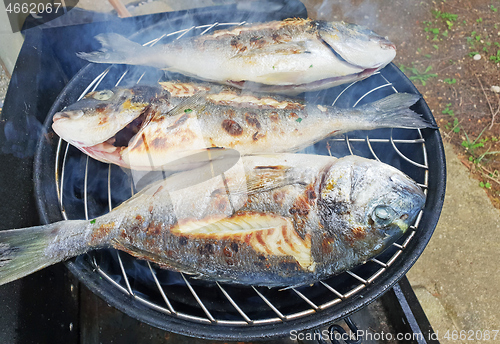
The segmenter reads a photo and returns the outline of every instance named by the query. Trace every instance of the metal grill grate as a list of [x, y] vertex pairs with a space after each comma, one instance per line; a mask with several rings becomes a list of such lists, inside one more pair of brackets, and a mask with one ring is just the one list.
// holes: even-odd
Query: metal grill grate
[[[399, 241], [375, 258], [352, 270], [313, 285], [286, 289], [234, 286], [195, 280], [181, 273], [167, 272], [147, 262], [139, 261], [119, 251], [105, 250], [88, 254], [87, 258], [97, 274], [108, 282], [109, 287], [158, 312], [199, 323], [238, 326], [252, 326], [263, 324], [281, 323], [302, 318], [336, 307], [377, 281], [398, 258], [417, 234], [423, 213], [422, 211], [414, 224]], [[89, 218], [100, 214], [95, 209], [109, 211], [121, 200], [114, 195], [113, 183], [117, 179], [130, 184], [130, 195], [135, 192], [131, 178], [110, 166], [93, 161], [59, 138], [55, 160], [55, 178], [58, 198], [64, 219]], [[312, 148], [307, 148], [306, 152], [335, 155], [357, 154], [391, 164], [401, 169], [417, 181], [427, 195], [428, 181], [428, 161], [424, 137], [420, 130], [386, 129], [372, 132], [353, 132], [338, 138], [331, 138], [318, 143]], [[382, 71], [365, 80], [319, 93], [322, 103], [344, 106], [357, 106], [365, 101], [378, 99], [398, 91]], [[173, 76], [149, 68], [135, 67], [111, 66], [92, 80], [77, 99], [90, 92], [98, 89], [125, 84], [167, 80]], [[144, 44], [153, 45], [165, 39], [178, 39], [186, 35], [204, 34], [216, 28], [245, 24], [241, 23], [217, 23], [192, 27], [163, 35]], [[94, 185], [96, 175], [105, 176], [107, 186], [105, 198], [95, 194], [103, 191]], [[137, 265], [140, 271], [146, 271], [149, 276], [136, 277]], [[67, 193], [75, 195], [74, 199], [66, 198]], [[82, 180], [82, 186], [74, 185]]]

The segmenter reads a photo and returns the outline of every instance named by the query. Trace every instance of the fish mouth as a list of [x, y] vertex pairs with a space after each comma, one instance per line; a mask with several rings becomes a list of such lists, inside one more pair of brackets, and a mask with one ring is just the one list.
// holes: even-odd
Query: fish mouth
[[128, 148], [129, 144], [141, 130], [145, 126], [151, 121], [151, 114], [148, 107], [140, 113], [140, 115], [130, 122], [108, 139], [105, 141], [94, 145], [77, 147], [82, 151], [87, 154], [100, 161], [116, 164], [122, 167], [129, 167], [122, 158], [122, 151]]

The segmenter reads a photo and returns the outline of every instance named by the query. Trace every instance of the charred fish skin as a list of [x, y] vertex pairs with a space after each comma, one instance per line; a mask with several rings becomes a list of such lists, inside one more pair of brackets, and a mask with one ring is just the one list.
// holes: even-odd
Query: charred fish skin
[[162, 267], [191, 274], [203, 279], [248, 285], [281, 286], [312, 283], [360, 264], [379, 252], [406, 231], [424, 205], [425, 197], [418, 185], [396, 169], [379, 162], [353, 156], [340, 159], [322, 156], [287, 154], [272, 156], [244, 156], [241, 161], [222, 175], [181, 189], [172, 189], [167, 179], [151, 185], [109, 213], [93, 220], [64, 221], [44, 226], [0, 232], [0, 283], [3, 284], [63, 259], [95, 249], [112, 246], [136, 257], [154, 262]]
[[[53, 129], [62, 138], [98, 160], [137, 170], [159, 169], [172, 161], [198, 151], [213, 147], [236, 148], [242, 155], [276, 153], [296, 151], [332, 135], [338, 135], [354, 130], [368, 130], [380, 128], [423, 128], [431, 126], [417, 114], [408, 108], [421, 98], [412, 94], [395, 94], [378, 101], [352, 109], [343, 109], [315, 104], [305, 103], [293, 98], [267, 94], [254, 94], [227, 87], [210, 84], [167, 82], [161, 84], [169, 98], [153, 100], [150, 105], [142, 106], [142, 112], [137, 112], [137, 119], [130, 120], [126, 111], [120, 118], [120, 104], [114, 106], [119, 110], [107, 119], [93, 120], [94, 109], [75, 103], [72, 107], [80, 116], [75, 120], [64, 112], [55, 115]], [[80, 115], [88, 111], [90, 116], [88, 129], [82, 129], [86, 115]], [[114, 129], [108, 125], [113, 121], [120, 123], [128, 123], [125, 130], [118, 124]], [[107, 134], [100, 137], [101, 143], [93, 136], [93, 131]], [[82, 135], [74, 135], [78, 130], [88, 134], [87, 142]], [[102, 123], [102, 128], [95, 128]]]
[[197, 37], [176, 40], [168, 44], [144, 47], [116, 34], [100, 35], [96, 37], [102, 44], [102, 52], [80, 53], [80, 57], [94, 63], [117, 63], [147, 65], [180, 73], [200, 79], [232, 85], [239, 88], [249, 88], [259, 91], [292, 94], [323, 89], [366, 78], [392, 61], [396, 53], [394, 45], [386, 39], [361, 26], [339, 22], [326, 22], [307, 19], [288, 19], [288, 20], [239, 26], [233, 29], [223, 30]]
[[[235, 206], [238, 202], [225, 191], [224, 186], [214, 187], [213, 182], [207, 183], [205, 191], [193, 192], [192, 187], [184, 190], [174, 198], [164, 190], [155, 191], [156, 200], [149, 214], [153, 217], [166, 213], [175, 213], [176, 221], [142, 221], [148, 213], [143, 213], [113, 240], [113, 246], [137, 257], [152, 260], [160, 265], [193, 274], [203, 279], [245, 284], [273, 286], [296, 285], [314, 282], [358, 265], [375, 255], [401, 236], [413, 222], [425, 201], [422, 191], [414, 182], [394, 168], [358, 157], [349, 157], [337, 160], [328, 157], [306, 156], [296, 154], [277, 157], [263, 157], [251, 156], [243, 158], [248, 197], [239, 208]], [[229, 175], [224, 182], [228, 185], [241, 185], [240, 174]], [[161, 233], [161, 245], [155, 238]], [[137, 241], [137, 233], [141, 234], [141, 240]], [[175, 202], [181, 202], [182, 206], [175, 206]], [[170, 202], [161, 200], [166, 196]]]
[[131, 168], [144, 170], [160, 168], [168, 164], [171, 160], [182, 157], [190, 152], [213, 147], [233, 148], [243, 155], [293, 152], [306, 147], [332, 135], [340, 135], [353, 130], [369, 130], [379, 128], [424, 128], [430, 125], [408, 108], [420, 98], [418, 95], [398, 94], [356, 109], [340, 109], [333, 107], [303, 103], [295, 100], [267, 95], [262, 97], [225, 90], [218, 93], [211, 93], [194, 103], [160, 116], [153, 122], [141, 129], [141, 136], [131, 141], [121, 154], [122, 161]]

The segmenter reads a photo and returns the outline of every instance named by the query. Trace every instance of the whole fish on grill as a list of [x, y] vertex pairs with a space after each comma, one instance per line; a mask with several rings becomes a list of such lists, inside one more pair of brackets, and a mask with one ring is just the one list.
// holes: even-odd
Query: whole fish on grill
[[17, 279], [47, 266], [92, 250], [111, 247], [127, 252], [135, 257], [153, 262], [162, 267], [190, 274], [202, 279], [235, 283], [247, 285], [282, 286], [312, 283], [360, 264], [374, 256], [400, 237], [410, 226], [424, 205], [425, 195], [415, 182], [398, 170], [384, 163], [355, 156], [349, 156], [339, 159], [327, 156], [295, 154], [284, 154], [217, 159], [217, 149], [211, 164], [188, 172], [179, 173], [150, 185], [110, 212], [92, 220], [67, 220], [37, 227], [0, 231], [0, 285]]
[[382, 68], [392, 61], [396, 54], [395, 46], [387, 39], [362, 26], [340, 22], [329, 22], [306, 19], [288, 19], [288, 20], [251, 24], [189, 38], [182, 38], [163, 45], [143, 46], [114, 33], [101, 34], [96, 37], [102, 45], [101, 51], [77, 54], [82, 58], [95, 63], [110, 63], [152, 66], [209, 81], [223, 83], [242, 88], [250, 88], [261, 91], [292, 94], [323, 89], [366, 78]]
[[81, 100], [54, 115], [52, 128], [59, 136], [95, 159], [135, 170], [147, 170], [158, 169], [171, 162], [197, 151], [213, 147], [237, 149], [242, 155], [269, 153], [294, 152], [332, 135], [337, 135], [356, 130], [368, 130], [380, 128], [423, 128], [431, 126], [409, 107], [420, 99], [420, 95], [400, 93], [389, 96], [381, 100], [355, 108], [345, 109], [302, 102], [295, 99], [275, 95], [243, 93], [231, 87], [207, 84], [166, 82], [159, 86], [136, 86], [130, 89], [117, 88], [89, 93]]

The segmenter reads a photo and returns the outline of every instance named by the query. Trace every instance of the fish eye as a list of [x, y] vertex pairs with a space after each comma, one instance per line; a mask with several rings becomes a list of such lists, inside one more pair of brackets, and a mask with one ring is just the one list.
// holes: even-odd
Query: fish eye
[[104, 91], [99, 91], [94, 94], [93, 97], [94, 99], [104, 101], [109, 100], [113, 95], [114, 94], [113, 91], [109, 90], [102, 90]]
[[386, 226], [392, 222], [395, 216], [395, 212], [391, 207], [383, 205], [378, 205], [373, 211], [371, 217], [374, 223], [378, 226]]

